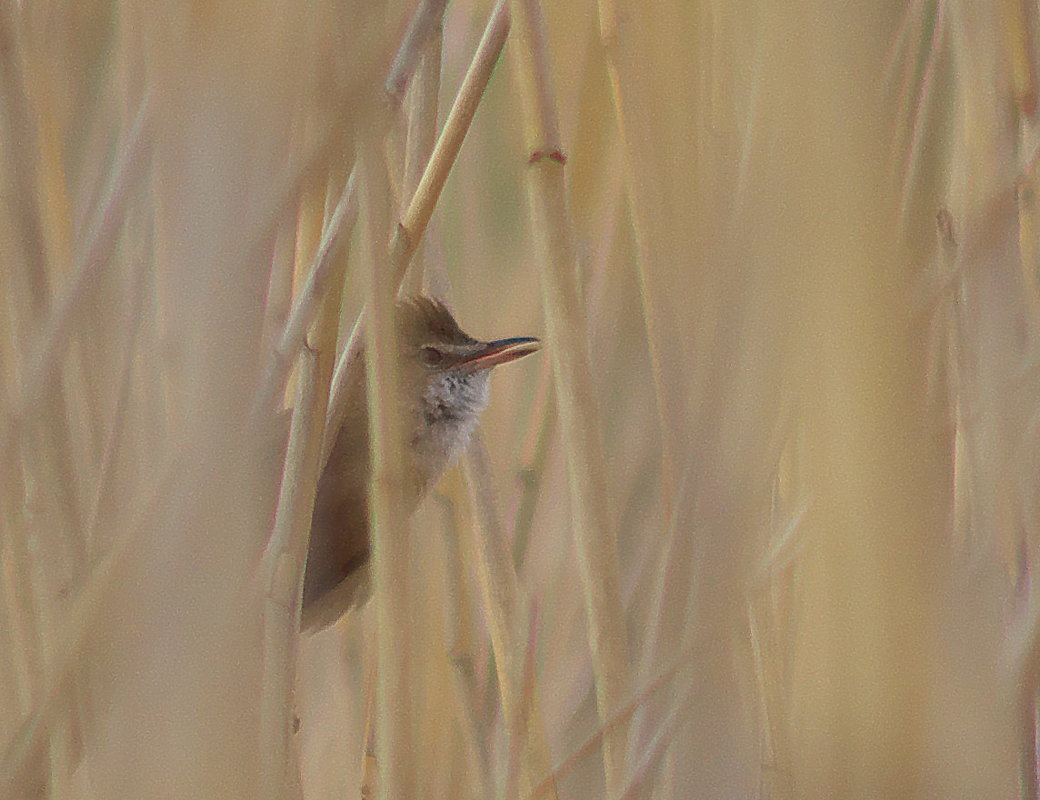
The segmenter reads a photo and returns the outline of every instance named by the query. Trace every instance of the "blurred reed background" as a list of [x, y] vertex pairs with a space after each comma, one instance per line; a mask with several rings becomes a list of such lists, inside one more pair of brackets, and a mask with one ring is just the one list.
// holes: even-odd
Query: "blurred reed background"
[[[7, 2], [0, 5], [0, 558], [0, 796], [15, 798], [792, 798], [1037, 798], [1036, 692], [1040, 658], [1038, 435], [1040, 408], [1035, 4], [949, 0], [864, 3], [718, 1], [444, 2]], [[479, 439], [407, 524], [382, 489], [375, 601], [325, 632], [296, 638], [297, 588], [326, 419], [337, 419], [336, 369], [366, 302], [371, 336], [386, 335], [399, 282], [447, 298], [465, 330], [482, 337], [540, 335], [546, 350], [498, 373]], [[282, 405], [293, 409], [287, 451]]]

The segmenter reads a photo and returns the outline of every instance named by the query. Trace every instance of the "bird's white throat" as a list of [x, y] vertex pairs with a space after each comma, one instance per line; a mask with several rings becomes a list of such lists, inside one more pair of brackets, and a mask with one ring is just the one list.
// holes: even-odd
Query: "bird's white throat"
[[489, 380], [490, 370], [482, 370], [469, 374], [449, 370], [430, 375], [422, 400], [420, 432], [415, 445], [423, 452], [424, 460], [438, 472], [450, 465], [466, 447], [483, 411], [489, 400]]

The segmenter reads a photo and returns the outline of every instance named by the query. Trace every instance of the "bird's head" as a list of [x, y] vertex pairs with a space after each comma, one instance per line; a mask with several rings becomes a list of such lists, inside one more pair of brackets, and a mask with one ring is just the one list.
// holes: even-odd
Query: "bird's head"
[[532, 337], [517, 337], [483, 342], [465, 333], [442, 302], [423, 296], [415, 296], [399, 301], [396, 317], [406, 391], [417, 397], [414, 412], [417, 429], [413, 444], [443, 466], [464, 447], [488, 401], [488, 377], [493, 367], [535, 352], [540, 348], [540, 341]]

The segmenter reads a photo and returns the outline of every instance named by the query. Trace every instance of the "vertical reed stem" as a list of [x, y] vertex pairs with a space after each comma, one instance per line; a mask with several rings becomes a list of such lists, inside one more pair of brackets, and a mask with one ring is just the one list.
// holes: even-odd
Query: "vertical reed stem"
[[[527, 172], [527, 193], [537, 255], [547, 329], [557, 389], [562, 439], [566, 452], [574, 528], [587, 617], [600, 720], [604, 724], [626, 696], [630, 669], [624, 611], [622, 606], [616, 535], [612, 518], [599, 425], [598, 400], [591, 377], [587, 318], [577, 279], [576, 262], [569, 215], [557, 114], [551, 89], [544, 23], [537, 0], [516, 0], [518, 80], [525, 108], [525, 127], [530, 156]], [[602, 744], [607, 797], [622, 793], [623, 787], [627, 722], [606, 730]]]
[[399, 387], [398, 349], [395, 322], [395, 299], [397, 283], [390, 269], [386, 247], [392, 214], [389, 199], [389, 186], [378, 165], [383, 164], [379, 147], [365, 134], [359, 137], [361, 148], [358, 177], [364, 196], [366, 262], [364, 278], [369, 303], [366, 324], [369, 423], [371, 446], [370, 516], [377, 637], [376, 751], [379, 775], [378, 796], [385, 799], [415, 797], [417, 788], [411, 756], [417, 744], [412, 735], [409, 653], [412, 646], [408, 618], [409, 592], [408, 573], [408, 522], [401, 501], [408, 477], [404, 469], [404, 430], [398, 403]]

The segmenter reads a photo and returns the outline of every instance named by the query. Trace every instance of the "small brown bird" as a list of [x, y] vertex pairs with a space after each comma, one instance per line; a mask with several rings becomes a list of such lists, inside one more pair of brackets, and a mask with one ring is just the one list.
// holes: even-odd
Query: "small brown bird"
[[[400, 411], [408, 432], [406, 498], [409, 513], [414, 511], [423, 495], [464, 448], [488, 402], [490, 369], [539, 350], [540, 344], [536, 338], [520, 337], [484, 342], [465, 334], [442, 302], [418, 295], [397, 303], [397, 336], [400, 348]], [[369, 434], [364, 353], [360, 351], [347, 366], [345, 415], [317, 488], [303, 588], [302, 628], [314, 630], [327, 626], [352, 607], [368, 600], [370, 544], [368, 526], [368, 494], [370, 474]]]

